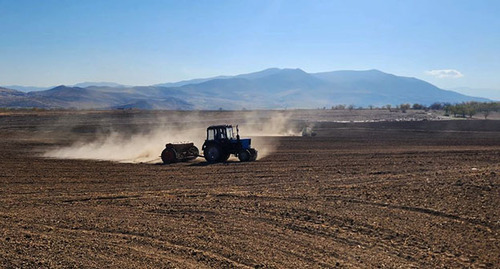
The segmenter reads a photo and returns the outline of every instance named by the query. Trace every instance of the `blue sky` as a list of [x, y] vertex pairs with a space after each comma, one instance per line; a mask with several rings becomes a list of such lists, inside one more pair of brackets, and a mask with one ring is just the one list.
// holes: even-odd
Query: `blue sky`
[[390, 73], [423, 79], [443, 88], [466, 87], [498, 90], [489, 92], [496, 95], [500, 88], [500, 1], [411, 1], [407, 0], [389, 1], [274, 1], [270, 0], [262, 1], [169, 1], [109, 0], [103, 1], [43, 0], [0, 0], [0, 85], [22, 85], [49, 86], [63, 84], [69, 85], [85, 81], [110, 81], [132, 85], [146, 85], [195, 78], [246, 73], [272, 67], [301, 68], [308, 72], [378, 69]]

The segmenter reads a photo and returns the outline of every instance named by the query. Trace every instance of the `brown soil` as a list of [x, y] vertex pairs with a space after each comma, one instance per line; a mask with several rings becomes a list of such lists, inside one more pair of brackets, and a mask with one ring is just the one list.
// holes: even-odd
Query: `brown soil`
[[[211, 165], [202, 162], [180, 163], [171, 165], [127, 164], [104, 161], [49, 159], [40, 157], [40, 153], [59, 145], [67, 145], [80, 138], [91, 139], [101, 129], [103, 120], [130, 130], [143, 128], [129, 123], [130, 113], [94, 113], [10, 115], [0, 117], [0, 267], [129, 267], [133, 268], [156, 267], [200, 268], [207, 267], [277, 268], [332, 267], [405, 267], [477, 267], [500, 268], [500, 122], [475, 120], [363, 123], [340, 123], [322, 122], [315, 125], [316, 137], [259, 137], [261, 144], [274, 144], [277, 148], [275, 152], [256, 162], [242, 163], [235, 161]], [[153, 114], [133, 112], [145, 119]]]

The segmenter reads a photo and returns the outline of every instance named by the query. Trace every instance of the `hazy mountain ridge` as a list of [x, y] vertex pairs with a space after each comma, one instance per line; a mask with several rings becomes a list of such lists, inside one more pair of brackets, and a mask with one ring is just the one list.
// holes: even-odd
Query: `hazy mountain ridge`
[[127, 87], [126, 85], [118, 84], [120, 83], [108, 82], [81, 82], [83, 83], [78, 83], [74, 85], [71, 86], [76, 87], [78, 87], [83, 88], [92, 86], [103, 87]]
[[222, 76], [146, 86], [127, 86], [115, 83], [105, 82], [96, 83], [88, 82], [76, 84], [84, 87], [62, 85], [47, 90], [24, 93], [20, 91], [5, 89], [0, 90], [0, 105], [4, 107], [25, 107], [99, 109], [126, 109], [130, 108], [149, 109], [243, 109], [314, 108], [342, 104], [360, 106], [411, 103], [418, 103], [428, 105], [435, 102], [490, 101], [487, 99], [468, 96], [441, 89], [427, 82], [414, 78], [397, 76], [376, 70], [358, 71], [339, 71], [315, 73], [308, 73], [300, 69], [285, 69], [271, 68], [257, 72], [232, 76]]
[[52, 88], [54, 87], [43, 87], [29, 86], [11, 85], [4, 85], [6, 86], [1, 86], [1, 87], [15, 90], [23, 92], [40, 91], [47, 90]]
[[[128, 86], [117, 83], [111, 82], [81, 82], [83, 83], [79, 83], [72, 85], [67, 85], [65, 86], [72, 87], [77, 87], [84, 88], [92, 86], [107, 87], [128, 87]], [[42, 91], [49, 90], [57, 86], [45, 87], [30, 86], [10, 85], [5, 85], [7, 86], [2, 86], [0, 87], [17, 90], [23, 92], [27, 92]]]
[[25, 94], [24, 92], [13, 89], [6, 88], [0, 87], [0, 96], [24, 96]]

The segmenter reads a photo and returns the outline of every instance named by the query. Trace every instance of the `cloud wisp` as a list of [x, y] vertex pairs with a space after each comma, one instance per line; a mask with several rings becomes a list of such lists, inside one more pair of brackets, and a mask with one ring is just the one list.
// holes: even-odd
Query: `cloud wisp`
[[440, 70], [431, 70], [424, 72], [428, 75], [435, 76], [433, 77], [440, 78], [460, 78], [464, 76], [460, 71], [453, 69], [442, 69]]

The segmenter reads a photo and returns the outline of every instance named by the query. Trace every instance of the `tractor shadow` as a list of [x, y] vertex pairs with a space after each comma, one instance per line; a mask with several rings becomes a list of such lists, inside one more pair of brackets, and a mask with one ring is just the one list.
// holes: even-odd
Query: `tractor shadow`
[[239, 161], [234, 161], [230, 160], [225, 162], [220, 162], [210, 163], [205, 161], [193, 163], [192, 163], [187, 166], [197, 167], [201, 167], [215, 165], [229, 165], [238, 163], [242, 163]]
[[150, 165], [161, 166], [175, 166], [182, 165], [180, 166], [198, 167], [202, 167], [216, 165], [230, 165], [239, 164], [244, 163], [236, 159], [231, 159], [224, 162], [218, 162], [212, 163], [205, 161], [200, 160], [194, 161], [183, 161], [171, 163], [166, 164], [162, 162], [149, 163]]

